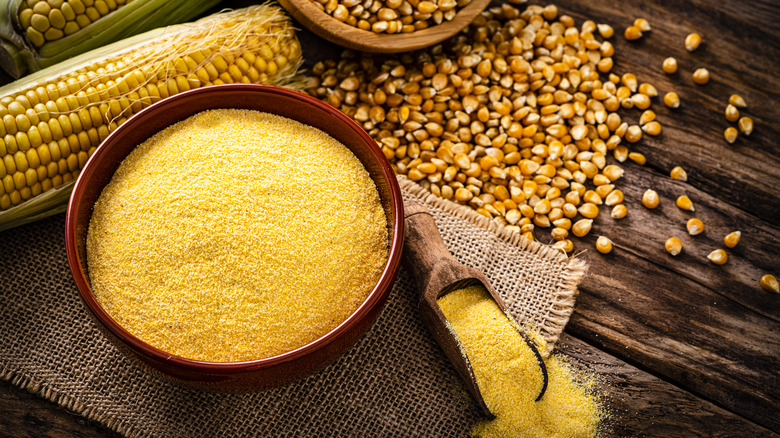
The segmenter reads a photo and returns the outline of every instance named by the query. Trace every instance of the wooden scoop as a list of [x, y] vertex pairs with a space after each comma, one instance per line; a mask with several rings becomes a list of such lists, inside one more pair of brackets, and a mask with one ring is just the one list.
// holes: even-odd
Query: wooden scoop
[[[456, 335], [448, 327], [448, 323], [437, 302], [438, 298], [450, 292], [467, 286], [481, 284], [503, 312], [507, 313], [506, 305], [490, 284], [482, 272], [462, 264], [455, 259], [447, 249], [439, 233], [432, 215], [424, 205], [414, 202], [408, 202], [404, 204], [405, 218], [405, 238], [402, 261], [407, 271], [411, 273], [422, 292], [419, 304], [419, 313], [424, 324], [440, 345], [484, 413], [489, 417], [493, 416], [482, 397], [469, 361], [462, 349]], [[520, 332], [527, 344], [534, 352], [543, 376], [543, 386], [536, 400], [540, 400], [546, 390], [548, 377], [544, 360], [533, 342], [525, 333]]]

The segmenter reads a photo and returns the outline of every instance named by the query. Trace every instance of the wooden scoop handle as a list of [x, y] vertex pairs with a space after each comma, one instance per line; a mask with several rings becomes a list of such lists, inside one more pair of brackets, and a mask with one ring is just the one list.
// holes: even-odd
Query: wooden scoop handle
[[[468, 359], [462, 350], [456, 335], [451, 329], [437, 302], [438, 298], [448, 292], [474, 284], [481, 284], [503, 312], [507, 314], [507, 308], [501, 297], [494, 290], [482, 272], [462, 264], [454, 258], [445, 245], [430, 211], [422, 204], [412, 201], [404, 204], [405, 220], [405, 237], [403, 255], [403, 263], [405, 268], [412, 276], [421, 290], [419, 309], [422, 322], [440, 345], [484, 413], [492, 418], [492, 414], [484, 402]], [[548, 378], [544, 362], [534, 343], [525, 333], [520, 332], [529, 347], [533, 350], [543, 374], [543, 386], [536, 400], [540, 400], [546, 389]]]
[[482, 284], [502, 310], [506, 312], [506, 307], [501, 298], [490, 285], [489, 281], [482, 272], [461, 263], [450, 253], [442, 239], [432, 215], [424, 205], [412, 201], [406, 203], [404, 207], [405, 217], [405, 237], [403, 259], [405, 269], [410, 273], [422, 290], [421, 299], [438, 308], [436, 301], [441, 295], [456, 289], [475, 284]]
[[405, 267], [415, 279], [418, 285], [424, 286], [423, 296], [434, 295], [430, 297], [434, 300], [449, 286], [467, 277], [475, 275], [481, 277], [481, 273], [466, 266], [457, 261], [448, 250], [442, 239], [432, 215], [424, 205], [413, 202], [409, 202], [404, 205], [406, 234], [404, 252], [404, 259]]
[[445, 353], [453, 366], [482, 411], [489, 417], [493, 416], [485, 404], [478, 387], [470, 364], [461, 349], [455, 333], [451, 329], [436, 300], [442, 294], [467, 284], [479, 282], [487, 287], [487, 281], [481, 273], [458, 262], [447, 249], [439, 233], [433, 217], [424, 205], [414, 202], [408, 202], [404, 204], [405, 222], [405, 237], [402, 261], [406, 270], [411, 274], [421, 291], [419, 310], [421, 320]]

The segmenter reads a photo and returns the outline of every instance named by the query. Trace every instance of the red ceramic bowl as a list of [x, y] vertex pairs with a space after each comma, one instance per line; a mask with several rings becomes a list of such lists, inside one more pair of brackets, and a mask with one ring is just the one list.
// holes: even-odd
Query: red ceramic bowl
[[[403, 205], [399, 187], [393, 172], [384, 155], [370, 136], [350, 118], [332, 107], [307, 95], [279, 87], [243, 84], [231, 84], [191, 90], [161, 101], [141, 111], [111, 133], [88, 161], [75, 184], [68, 207], [66, 225], [66, 245], [68, 262], [80, 295], [90, 314], [105, 333], [121, 350], [138, 358], [155, 372], [176, 382], [207, 389], [234, 391], [261, 389], [287, 383], [312, 374], [347, 351], [372, 324], [386, 300], [396, 276], [403, 243]], [[341, 324], [315, 341], [296, 349], [273, 357], [243, 362], [221, 363], [198, 361], [172, 355], [143, 342], [119, 325], [99, 304], [90, 287], [86, 253], [86, 236], [93, 205], [123, 159], [138, 145], [157, 132], [198, 112], [219, 108], [252, 109], [276, 114], [319, 128], [344, 144], [359, 158], [377, 186], [388, 222], [389, 240], [388, 260], [379, 280], [364, 302]]]

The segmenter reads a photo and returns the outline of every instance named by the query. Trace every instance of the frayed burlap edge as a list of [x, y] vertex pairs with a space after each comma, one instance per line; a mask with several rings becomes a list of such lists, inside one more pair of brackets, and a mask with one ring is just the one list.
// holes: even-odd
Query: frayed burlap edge
[[97, 410], [74, 399], [68, 395], [53, 389], [45, 384], [35, 381], [29, 377], [9, 369], [0, 364], [0, 379], [4, 380], [21, 389], [26, 390], [60, 406], [72, 413], [82, 416], [107, 428], [121, 435], [131, 438], [149, 438], [153, 435], [143, 433], [108, 415], [102, 413]]
[[479, 214], [467, 207], [439, 197], [435, 195], [403, 175], [397, 175], [398, 182], [402, 190], [420, 201], [495, 234], [502, 240], [523, 250], [547, 260], [566, 264], [566, 274], [561, 277], [561, 281], [558, 286], [560, 291], [549, 309], [543, 309], [551, 316], [544, 319], [543, 327], [536, 327], [540, 332], [547, 345], [546, 357], [551, 353], [573, 312], [578, 292], [577, 285], [587, 270], [587, 265], [583, 260], [573, 257], [568, 257], [558, 250], [539, 242], [530, 240]]

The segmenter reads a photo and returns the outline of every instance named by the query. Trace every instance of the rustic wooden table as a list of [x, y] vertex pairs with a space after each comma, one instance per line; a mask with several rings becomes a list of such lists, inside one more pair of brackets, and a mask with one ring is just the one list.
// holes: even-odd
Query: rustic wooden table
[[[591, 250], [580, 255], [591, 266], [581, 285], [576, 310], [562, 340], [562, 351], [602, 374], [612, 415], [609, 421], [612, 436], [710, 437], [715, 436], [780, 436], [780, 296], [761, 290], [758, 278], [769, 272], [780, 278], [780, 120], [778, 76], [780, 72], [780, 5], [777, 1], [649, 0], [641, 2], [564, 0], [558, 3], [561, 13], [612, 25], [616, 30], [616, 72], [634, 71], [641, 81], [652, 82], [662, 93], [674, 89], [683, 100], [679, 110], [653, 105], [665, 129], [660, 137], [646, 138], [632, 148], [648, 157], [645, 167], [626, 162], [624, 179], [620, 182], [630, 213], [616, 224], [606, 213], [599, 216], [590, 235], [576, 243], [579, 248], [592, 248], [598, 235], [607, 235], [615, 242], [615, 250], [607, 256]], [[0, 436], [114, 436], [112, 432], [7, 383], [0, 383]], [[727, 124], [723, 112], [730, 94], [740, 93], [749, 105], [744, 111], [755, 120], [755, 132], [729, 146], [722, 137]], [[707, 225], [704, 234], [691, 238], [684, 230], [685, 221], [693, 215], [675, 208], [673, 199], [685, 193], [696, 203], [695, 215]], [[722, 237], [735, 229], [742, 231], [742, 239], [724, 266], [713, 265], [705, 257], [711, 250], [723, 247]], [[338, 49], [302, 31], [304, 53], [310, 60], [338, 54]], [[627, 42], [622, 36], [623, 29], [639, 16], [647, 19], [654, 29], [637, 42]], [[654, 188], [663, 199], [660, 208], [649, 211], [638, 204], [645, 189]], [[672, 234], [681, 238], [685, 251], [674, 259], [665, 252], [662, 244]], [[682, 47], [686, 35], [694, 30], [703, 35], [705, 43], [693, 54]], [[708, 67], [713, 77], [705, 87], [693, 84], [690, 73], [697, 67]], [[679, 59], [679, 73], [669, 76], [661, 71], [661, 61], [670, 55]], [[670, 180], [668, 171], [679, 164], [688, 172], [688, 182]]]

